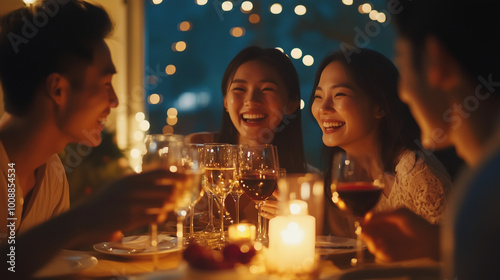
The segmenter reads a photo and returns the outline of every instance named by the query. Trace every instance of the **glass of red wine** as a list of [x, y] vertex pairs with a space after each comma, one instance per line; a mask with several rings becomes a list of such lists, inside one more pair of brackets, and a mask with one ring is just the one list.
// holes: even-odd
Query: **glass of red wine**
[[238, 172], [240, 185], [246, 195], [257, 204], [258, 212], [258, 225], [256, 242], [260, 242], [264, 245], [268, 245], [268, 238], [264, 231], [262, 217], [261, 207], [265, 200], [271, 196], [276, 189], [279, 172], [279, 167], [276, 156], [275, 147], [269, 144], [253, 146], [241, 145], [239, 147], [239, 168]]
[[363, 251], [361, 239], [361, 221], [368, 212], [377, 204], [383, 189], [382, 177], [382, 173], [378, 166], [374, 161], [367, 157], [355, 157], [343, 152], [339, 152], [333, 158], [331, 191], [332, 195], [332, 201], [343, 211], [355, 216], [355, 231], [357, 238], [357, 250], [356, 259], [351, 260], [353, 265], [361, 265], [363, 262]]

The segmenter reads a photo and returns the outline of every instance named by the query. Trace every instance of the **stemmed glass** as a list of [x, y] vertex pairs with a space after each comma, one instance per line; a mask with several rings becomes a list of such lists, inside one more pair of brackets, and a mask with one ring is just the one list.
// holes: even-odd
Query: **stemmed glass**
[[277, 186], [277, 182], [279, 169], [274, 146], [267, 144], [265, 145], [250, 146], [242, 145], [239, 146], [239, 178], [240, 184], [246, 195], [250, 197], [257, 205], [258, 211], [258, 232], [256, 241], [261, 243], [267, 246], [268, 239], [264, 231], [262, 217], [261, 207], [265, 200], [272, 195]]
[[[202, 178], [204, 173], [203, 162], [203, 148], [198, 145], [185, 143], [181, 150], [180, 161], [175, 167], [176, 168], [175, 172], [182, 175], [180, 183], [177, 187], [176, 205], [177, 221], [177, 240], [178, 248], [182, 248], [184, 243], [183, 238], [183, 225], [186, 215], [187, 209], [189, 208], [194, 209], [194, 204], [202, 197], [204, 192], [202, 184]], [[193, 211], [191, 211], [190, 231], [192, 228], [192, 223]], [[170, 171], [173, 172], [172, 170], [173, 166], [170, 166]]]
[[[177, 174], [171, 171], [174, 169], [177, 170], [181, 159], [183, 144], [184, 146], [183, 137], [184, 136], [171, 134], [155, 134], [151, 135], [147, 135], [145, 139], [145, 150], [143, 151], [142, 164], [142, 172], [158, 169], [165, 169], [172, 173], [170, 177], [165, 179], [164, 185], [165, 185], [172, 189], [172, 197], [175, 198], [177, 191], [177, 183], [180, 182]], [[153, 254], [153, 262], [154, 270], [156, 270], [158, 266], [158, 227], [157, 223], [152, 223], [150, 226], [151, 235], [150, 244], [152, 246]], [[165, 215], [170, 210], [176, 207], [176, 205], [168, 205], [168, 208], [158, 209], [149, 209], [148, 211]]]
[[220, 209], [220, 234], [219, 245], [222, 246], [225, 242], [224, 224], [225, 202], [226, 197], [230, 193], [236, 179], [237, 153], [237, 147], [226, 144], [204, 144], [204, 162], [206, 186], [217, 199], [219, 201]]
[[354, 215], [356, 219], [355, 224], [355, 231], [357, 238], [357, 250], [356, 259], [351, 261], [353, 265], [361, 265], [363, 262], [363, 252], [361, 238], [361, 222], [364, 217], [378, 202], [384, 186], [382, 178], [382, 172], [376, 163], [367, 157], [354, 157], [344, 152], [340, 152], [335, 155], [333, 159], [331, 191], [332, 195], [332, 201], [342, 210]]

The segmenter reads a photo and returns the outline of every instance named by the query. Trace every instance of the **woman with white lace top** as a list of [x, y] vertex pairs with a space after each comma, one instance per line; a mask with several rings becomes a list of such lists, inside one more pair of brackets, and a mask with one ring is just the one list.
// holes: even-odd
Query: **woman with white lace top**
[[[445, 201], [451, 185], [451, 180], [445, 168], [433, 154], [420, 148], [419, 137], [420, 131], [409, 110], [398, 98], [398, 71], [391, 61], [376, 51], [365, 49], [357, 49], [351, 53], [336, 52], [326, 57], [321, 63], [317, 71], [310, 101], [312, 114], [323, 131], [322, 139], [328, 152], [327, 167], [325, 171], [325, 188], [327, 200], [331, 202], [330, 179], [333, 153], [343, 150], [352, 155], [370, 155], [384, 171], [385, 188], [378, 204], [373, 211], [384, 211], [404, 207], [409, 209], [432, 223], [439, 223], [446, 206]], [[353, 236], [353, 224], [348, 217], [331, 203], [327, 207], [325, 222], [325, 233], [340, 236]]]

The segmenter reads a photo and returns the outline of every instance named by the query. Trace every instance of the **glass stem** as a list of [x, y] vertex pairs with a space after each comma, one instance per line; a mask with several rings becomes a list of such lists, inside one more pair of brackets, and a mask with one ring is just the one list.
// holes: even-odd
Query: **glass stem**
[[186, 212], [185, 209], [182, 209], [177, 211], [177, 247], [182, 250], [184, 242], [183, 237], [183, 224], [186, 216]]
[[262, 202], [258, 202], [257, 204], [258, 212], [258, 218], [257, 235], [257, 240], [255, 241], [258, 241], [262, 243], [263, 239], [262, 219], [261, 213], [261, 206]]
[[236, 223], [240, 223], [239, 212], [240, 200], [240, 196], [242, 195], [238, 195], [237, 197], [236, 204]]
[[354, 265], [359, 265], [363, 264], [364, 259], [363, 258], [363, 250], [362, 246], [361, 233], [362, 229], [359, 220], [356, 220], [355, 223], [355, 231], [357, 240], [356, 247], [356, 256], [357, 260]]
[[220, 206], [220, 231], [221, 235], [220, 239], [223, 243], [225, 240], [224, 226], [224, 222], [225, 204], [225, 197], [221, 197]]
[[151, 242], [150, 242], [153, 249], [153, 271], [157, 271], [158, 269], [159, 264], [158, 257], [158, 227], [157, 223], [152, 223], [151, 226]]
[[188, 237], [193, 238], [194, 234], [194, 212], [195, 206], [194, 204], [189, 207], [190, 209], [190, 236]]

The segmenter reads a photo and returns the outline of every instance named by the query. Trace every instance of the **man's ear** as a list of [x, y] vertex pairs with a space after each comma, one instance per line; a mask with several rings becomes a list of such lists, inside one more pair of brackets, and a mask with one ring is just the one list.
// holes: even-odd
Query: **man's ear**
[[439, 40], [432, 36], [431, 36], [426, 39], [425, 46], [426, 62], [425, 60], [427, 71], [427, 81], [431, 87], [438, 88], [445, 91], [449, 91], [455, 87], [460, 83], [461, 67]]
[[55, 104], [61, 105], [66, 103], [67, 95], [68, 91], [69, 91], [71, 86], [69, 80], [60, 74], [58, 73], [51, 73], [46, 79], [46, 92], [49, 98], [54, 101]]
[[293, 114], [297, 109], [301, 102], [300, 98], [295, 100], [289, 100], [286, 106], [286, 108], [285, 113], [289, 115]]

